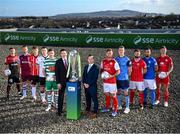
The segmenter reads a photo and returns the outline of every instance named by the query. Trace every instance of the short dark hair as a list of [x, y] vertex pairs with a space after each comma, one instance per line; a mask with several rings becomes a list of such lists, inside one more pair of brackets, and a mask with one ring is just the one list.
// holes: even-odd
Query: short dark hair
[[167, 49], [167, 47], [163, 45], [163, 47], [162, 45], [160, 49]]
[[27, 47], [27, 45], [23, 45], [22, 48]]
[[32, 49], [38, 49], [38, 47], [34, 46], [33, 45]]
[[135, 48], [134, 53], [136, 52], [140, 52], [140, 49], [136, 49]]
[[61, 48], [60, 53], [64, 51], [66, 51], [66, 49], [62, 49]]
[[54, 51], [54, 49], [48, 49], [48, 52]]
[[145, 46], [145, 50], [148, 50], [152, 51], [152, 47], [151, 46], [147, 46], [146, 48]]
[[15, 49], [16, 48], [10, 47], [9, 50]]
[[90, 55], [89, 53], [88, 58], [92, 56], [94, 59], [94, 57], [91, 53]]
[[44, 45], [41, 49], [47, 49]]
[[125, 48], [123, 45], [121, 46], [118, 47], [120, 48]]
[[106, 51], [106, 52], [113, 51], [112, 48], [108, 48]]

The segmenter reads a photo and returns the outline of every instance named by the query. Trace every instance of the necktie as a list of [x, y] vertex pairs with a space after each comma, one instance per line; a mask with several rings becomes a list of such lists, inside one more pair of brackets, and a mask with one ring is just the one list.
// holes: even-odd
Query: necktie
[[67, 70], [67, 65], [68, 67], [67, 63], [67, 62], [68, 61], [64, 60], [64, 65]]
[[91, 67], [91, 65], [89, 65], [88, 68], [87, 72], [89, 72]]

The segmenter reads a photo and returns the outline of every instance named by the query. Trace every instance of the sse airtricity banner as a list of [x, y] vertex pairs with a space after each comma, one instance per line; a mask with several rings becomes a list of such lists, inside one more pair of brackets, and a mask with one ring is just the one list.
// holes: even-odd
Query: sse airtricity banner
[[129, 34], [97, 33], [62, 33], [54, 32], [56, 33], [48, 32], [0, 32], [0, 43], [3, 44], [14, 44], [39, 45], [51, 45], [66, 46], [70, 46], [91, 47], [117, 47], [121, 45], [123, 45], [127, 48], [143, 48], [147, 46], [148, 45], [152, 46], [154, 48], [158, 48], [163, 45], [166, 45], [168, 48], [173, 49], [180, 49], [180, 34], [163, 34], [165, 33], [159, 34]]

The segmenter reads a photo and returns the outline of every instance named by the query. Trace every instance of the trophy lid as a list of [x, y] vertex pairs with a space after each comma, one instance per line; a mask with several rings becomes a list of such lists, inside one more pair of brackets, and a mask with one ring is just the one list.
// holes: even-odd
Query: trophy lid
[[77, 50], [72, 50], [71, 52], [70, 50], [70, 55], [73, 56], [77, 55], [78, 54]]

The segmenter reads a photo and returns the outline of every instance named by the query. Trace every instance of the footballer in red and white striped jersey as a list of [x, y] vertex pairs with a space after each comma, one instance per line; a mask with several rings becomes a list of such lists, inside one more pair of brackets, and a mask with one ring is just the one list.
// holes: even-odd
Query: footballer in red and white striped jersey
[[37, 61], [38, 55], [36, 56], [32, 54], [30, 57], [31, 67], [31, 75], [34, 76], [38, 76], [39, 74], [39, 70], [37, 65]]
[[32, 49], [32, 53], [30, 57], [31, 67], [31, 83], [32, 85], [36, 85], [38, 83], [39, 79], [39, 68], [37, 64], [38, 52], [38, 48], [37, 47], [33, 47]]
[[39, 81], [39, 69], [37, 63], [38, 54], [39, 50], [38, 47], [32, 47], [32, 53], [30, 57], [31, 67], [31, 87], [32, 95], [34, 100], [32, 101], [36, 101], [37, 97], [36, 96], [36, 88], [37, 84]]

